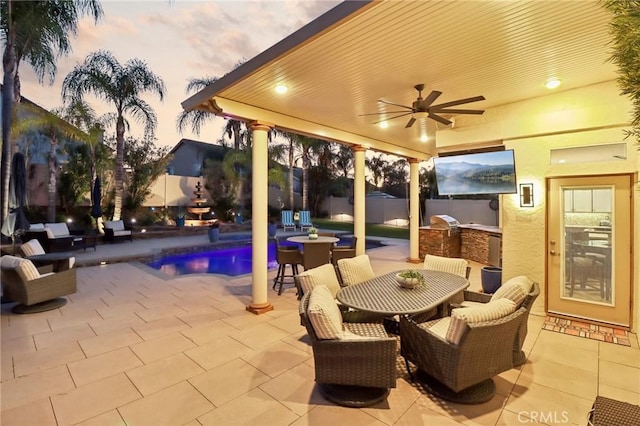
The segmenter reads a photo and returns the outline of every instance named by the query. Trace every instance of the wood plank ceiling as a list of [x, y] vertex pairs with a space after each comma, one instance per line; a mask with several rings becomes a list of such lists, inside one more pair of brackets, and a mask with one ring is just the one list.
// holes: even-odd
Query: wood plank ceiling
[[[183, 103], [185, 109], [201, 107], [212, 98], [227, 116], [269, 121], [285, 129], [353, 143], [361, 143], [376, 150], [424, 159], [434, 153], [434, 132], [444, 126], [428, 119], [419, 120], [412, 128], [405, 129], [409, 116], [390, 120], [386, 130], [372, 124], [379, 118], [360, 114], [380, 112], [380, 119], [388, 118], [388, 111], [399, 109], [376, 101], [380, 99], [409, 106], [418, 97], [413, 85], [425, 83], [424, 97], [433, 89], [443, 92], [435, 104], [480, 95], [487, 99], [460, 108], [486, 109], [549, 94], [543, 83], [554, 76], [562, 80], [561, 91], [616, 79], [616, 69], [608, 60], [610, 55], [609, 14], [595, 1], [488, 1], [388, 1], [367, 3], [335, 24], [319, 30], [310, 24], [294, 35], [304, 39], [282, 53], [267, 51]], [[283, 95], [275, 93], [274, 86], [285, 83], [289, 91]], [[426, 132], [431, 142], [420, 141]]]

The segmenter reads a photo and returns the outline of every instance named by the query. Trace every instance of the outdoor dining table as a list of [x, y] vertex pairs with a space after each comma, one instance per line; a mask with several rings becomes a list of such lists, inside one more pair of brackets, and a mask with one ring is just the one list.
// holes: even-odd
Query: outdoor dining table
[[400, 271], [384, 274], [360, 283], [344, 287], [338, 291], [336, 298], [342, 304], [357, 310], [393, 316], [399, 314], [413, 314], [427, 311], [442, 304], [456, 294], [469, 286], [469, 282], [466, 278], [453, 274], [444, 272], [420, 269], [415, 269], [424, 277], [425, 282], [411, 289], [401, 287], [395, 277]]
[[296, 236], [288, 237], [286, 241], [303, 244], [324, 243], [335, 243], [339, 241], [339, 238], [326, 236], [319, 236], [315, 239], [311, 239], [307, 235], [303, 236]]

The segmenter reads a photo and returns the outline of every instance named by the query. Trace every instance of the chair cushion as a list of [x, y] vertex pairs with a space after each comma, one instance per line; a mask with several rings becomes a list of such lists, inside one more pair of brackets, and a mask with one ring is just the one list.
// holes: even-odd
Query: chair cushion
[[502, 298], [479, 306], [452, 309], [450, 324], [446, 334], [446, 340], [454, 344], [458, 344], [464, 333], [466, 325], [470, 323], [484, 322], [498, 319], [515, 312], [517, 305], [511, 300], [506, 298]]
[[447, 339], [447, 333], [450, 326], [451, 317], [444, 317], [418, 324], [422, 328], [429, 329], [429, 330], [443, 339]]
[[16, 269], [21, 262], [26, 260], [20, 257], [8, 255], [3, 255], [0, 259], [0, 268], [5, 269]]
[[116, 230], [118, 231], [114, 231], [114, 236], [128, 236], [132, 234], [132, 231], [130, 230]]
[[111, 229], [115, 231], [121, 231], [125, 230], [124, 224], [122, 220], [117, 220], [119, 221], [105, 221], [104, 223], [104, 227], [107, 228]]
[[319, 285], [323, 285], [327, 286], [333, 297], [335, 299], [337, 293], [340, 289], [340, 285], [334, 268], [332, 264], [327, 264], [314, 268], [310, 269], [299, 274], [297, 276], [304, 293], [308, 293], [312, 291], [313, 288]]
[[54, 238], [64, 236], [69, 236], [70, 234], [69, 230], [65, 222], [60, 222], [58, 223], [45, 223], [45, 230], [47, 230], [48, 238]]
[[16, 271], [23, 281], [30, 281], [35, 279], [40, 278], [40, 274], [36, 267], [34, 266], [32, 262], [24, 258], [20, 263], [15, 269]]
[[319, 339], [337, 339], [341, 338], [343, 329], [342, 324], [342, 317], [340, 311], [329, 290], [326, 285], [317, 285], [311, 291], [307, 311], [307, 315], [316, 334]]
[[518, 276], [508, 280], [495, 292], [491, 298], [492, 302], [499, 299], [504, 298], [511, 300], [518, 306], [523, 302], [527, 295], [531, 290], [533, 283], [527, 276]]
[[22, 252], [27, 256], [31, 256], [45, 254], [43, 247], [37, 239], [32, 239], [27, 242], [22, 244], [21, 247]]
[[450, 273], [464, 277], [466, 277], [466, 269], [468, 264], [467, 260], [460, 258], [452, 258], [430, 255], [426, 254], [424, 262], [424, 269]]
[[44, 224], [42, 223], [33, 223], [35, 224], [30, 224], [29, 229], [30, 230], [44, 230], [45, 228]]
[[371, 266], [370, 260], [368, 255], [365, 254], [351, 258], [340, 259], [337, 263], [344, 286], [355, 284], [374, 278], [375, 274]]

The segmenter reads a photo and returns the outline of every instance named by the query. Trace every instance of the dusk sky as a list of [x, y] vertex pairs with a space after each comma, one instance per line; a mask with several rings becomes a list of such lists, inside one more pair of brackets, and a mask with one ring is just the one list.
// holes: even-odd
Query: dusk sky
[[[67, 74], [90, 53], [100, 50], [110, 50], [122, 65], [130, 59], [138, 58], [146, 62], [151, 70], [162, 78], [168, 89], [163, 103], [153, 96], [144, 96], [158, 115], [157, 145], [173, 146], [183, 137], [215, 143], [221, 136], [225, 121], [220, 117], [204, 128], [199, 136], [188, 131], [181, 135], [176, 128], [176, 120], [182, 109], [180, 103], [189, 96], [185, 91], [188, 79], [205, 76], [220, 77], [232, 69], [240, 61], [250, 59], [338, 4], [336, 0], [230, 1], [212, 0], [190, 1], [177, 0], [119, 1], [103, 0], [104, 18], [96, 25], [88, 18], [82, 18], [77, 36], [72, 38], [72, 54], [57, 61], [57, 75], [53, 85], [39, 85], [28, 63], [20, 64], [21, 92], [24, 97], [47, 109], [62, 106], [61, 84]], [[110, 105], [91, 97], [88, 101], [99, 115], [114, 111]], [[132, 125], [131, 136], [142, 137], [142, 130], [130, 120]]]

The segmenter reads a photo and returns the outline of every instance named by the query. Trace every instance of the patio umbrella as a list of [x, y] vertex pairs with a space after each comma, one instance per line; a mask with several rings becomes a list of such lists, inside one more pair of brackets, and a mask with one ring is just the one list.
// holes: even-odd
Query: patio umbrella
[[92, 207], [90, 212], [91, 216], [97, 219], [103, 215], [103, 212], [101, 208], [101, 182], [99, 176], [95, 180], [94, 185], [92, 189], [91, 195]]
[[22, 153], [18, 152], [13, 155], [12, 160], [9, 193], [9, 212], [4, 222], [1, 230], [2, 234], [12, 238], [15, 245], [15, 237], [25, 231], [29, 229], [29, 223], [24, 213], [23, 209], [26, 197], [26, 177], [25, 158]]

